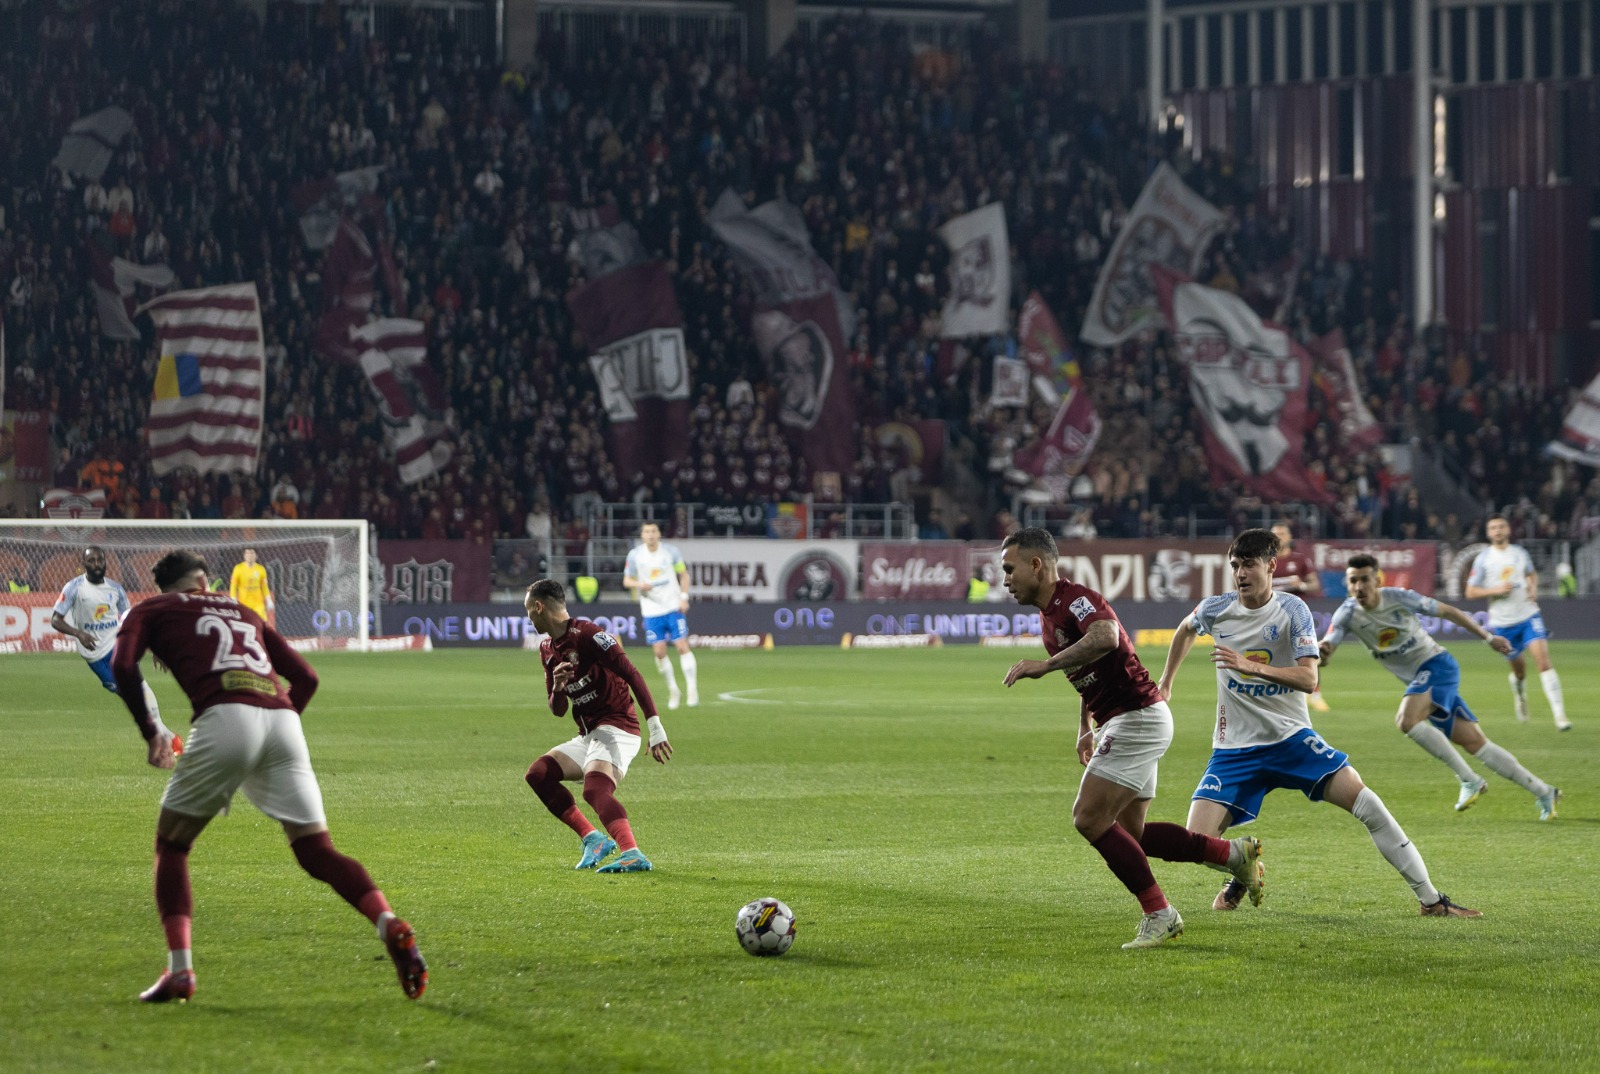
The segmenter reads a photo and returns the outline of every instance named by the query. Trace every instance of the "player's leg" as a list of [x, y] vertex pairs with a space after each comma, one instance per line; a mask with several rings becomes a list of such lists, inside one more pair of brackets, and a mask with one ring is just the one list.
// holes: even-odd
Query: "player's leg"
[[1431, 719], [1437, 711], [1433, 695], [1424, 684], [1413, 682], [1401, 702], [1396, 717], [1396, 726], [1414, 743], [1447, 766], [1455, 775], [1460, 785], [1456, 811], [1466, 810], [1485, 790], [1488, 783], [1475, 773], [1466, 761], [1451, 744], [1449, 715], [1445, 712], [1446, 722], [1442, 728]]
[[562, 783], [583, 781], [583, 764], [588, 753], [584, 737], [580, 736], [558, 745], [534, 761], [525, 774], [525, 780], [550, 813], [567, 826], [579, 837], [582, 848], [581, 857], [574, 869], [591, 869], [616, 849], [616, 844], [595, 828], [578, 806], [573, 795]]
[[1512, 651], [1507, 657], [1510, 669], [1509, 680], [1513, 695], [1515, 716], [1518, 722], [1529, 722], [1526, 692], [1526, 662], [1522, 654], [1524, 646], [1521, 637], [1520, 627], [1513, 628], [1491, 628], [1492, 633], [1505, 637], [1512, 645]]
[[1492, 771], [1516, 784], [1535, 796], [1539, 806], [1542, 820], [1548, 820], [1555, 815], [1555, 806], [1560, 794], [1559, 790], [1532, 773], [1518, 761], [1515, 756], [1486, 737], [1475, 719], [1457, 719], [1452, 734], [1452, 740], [1475, 756]]
[[1427, 916], [1481, 916], [1478, 912], [1454, 905], [1432, 885], [1426, 866], [1418, 850], [1389, 812], [1379, 796], [1364, 784], [1354, 768], [1345, 764], [1324, 781], [1314, 794], [1349, 812], [1366, 826], [1375, 845], [1388, 862], [1398, 871], [1417, 897], [1423, 914]]
[[588, 751], [584, 767], [583, 797], [599, 818], [619, 851], [618, 858], [596, 870], [602, 873], [624, 873], [650, 871], [654, 866], [638, 847], [627, 811], [615, 795], [616, 789], [640, 747], [640, 737], [608, 725], [602, 725], [587, 735]]
[[1232, 874], [1213, 900], [1212, 910], [1229, 911], [1237, 909], [1248, 896], [1253, 905], [1260, 905], [1264, 892], [1264, 867], [1260, 860], [1260, 842], [1250, 836], [1224, 840], [1224, 833], [1235, 824], [1254, 820], [1268, 789], [1257, 777], [1256, 750], [1215, 751], [1192, 799], [1185, 826], [1189, 831], [1221, 841], [1230, 848], [1227, 864], [1209, 866]]
[[139, 995], [142, 1002], [186, 1001], [193, 996], [196, 986], [192, 953], [192, 924], [193, 904], [188, 857], [193, 844], [209, 822], [210, 816], [191, 816], [163, 808], [159, 814], [155, 843], [154, 894], [168, 950], [168, 967], [153, 985]]
[[1527, 644], [1527, 654], [1532, 657], [1540, 674], [1540, 682], [1552, 710], [1555, 724], [1558, 730], [1569, 730], [1572, 725], [1565, 712], [1563, 690], [1559, 675], [1554, 668], [1549, 655], [1548, 646], [1541, 616], [1534, 616], [1531, 621], [1536, 637]]
[[656, 666], [666, 680], [668, 687], [668, 710], [675, 710], [681, 702], [681, 695], [668, 653], [669, 630], [667, 616], [661, 617], [647, 617], [644, 621], [646, 638], [652, 648]]
[[[111, 669], [112, 654], [108, 654], [99, 660], [88, 664], [89, 668], [97, 677], [105, 689], [114, 694], [120, 693]], [[147, 710], [159, 728], [166, 727], [161, 720], [159, 705], [155, 694], [147, 681], [141, 681], [141, 687]]]
[[699, 704], [697, 677], [697, 660], [690, 648], [687, 636], [686, 618], [680, 614], [676, 618], [674, 627], [675, 645], [685, 681], [686, 704], [691, 708]]

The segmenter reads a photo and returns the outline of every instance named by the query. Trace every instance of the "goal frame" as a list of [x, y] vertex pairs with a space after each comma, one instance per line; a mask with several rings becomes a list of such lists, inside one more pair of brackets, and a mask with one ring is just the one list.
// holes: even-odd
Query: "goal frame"
[[[81, 544], [90, 544], [107, 531], [166, 530], [191, 530], [199, 534], [252, 530], [261, 533], [328, 530], [344, 528], [357, 535], [358, 609], [355, 619], [355, 636], [349, 648], [369, 652], [371, 639], [381, 611], [374, 604], [370, 570], [376, 561], [375, 530], [367, 519], [116, 519], [98, 518], [0, 518], [0, 529], [47, 530], [60, 531], [65, 535], [75, 532], [82, 534]], [[143, 584], [130, 588], [145, 589]]]

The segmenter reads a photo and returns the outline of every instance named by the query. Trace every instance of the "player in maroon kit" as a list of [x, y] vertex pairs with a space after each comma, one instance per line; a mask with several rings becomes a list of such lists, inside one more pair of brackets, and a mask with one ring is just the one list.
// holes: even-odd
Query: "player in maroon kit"
[[[169, 967], [139, 999], [149, 1002], [186, 1001], [196, 992], [191, 947], [192, 900], [188, 864], [189, 851], [212, 817], [226, 810], [235, 791], [241, 790], [260, 810], [281, 824], [297, 860], [307, 873], [330, 886], [372, 921], [397, 969], [403, 990], [414, 1000], [426, 989], [427, 971], [410, 926], [395, 915], [361, 863], [336, 851], [329, 836], [319, 788], [298, 717], [320, 683], [313, 669], [259, 615], [224, 594], [209, 593], [205, 560], [190, 551], [173, 551], [157, 561], [152, 574], [161, 594], [134, 605], [120, 629], [111, 666], [121, 694], [147, 742], [147, 760], [155, 768], [176, 769], [166, 786], [156, 829], [154, 893], [169, 948]], [[192, 732], [180, 759], [173, 756], [171, 732], [163, 733], [146, 709], [139, 662], [146, 650], [168, 668], [193, 704]]]
[[1139, 902], [1144, 913], [1136, 938], [1123, 949], [1154, 947], [1184, 932], [1178, 911], [1168, 903], [1150, 869], [1148, 857], [1207, 864], [1235, 876], [1258, 905], [1264, 888], [1260, 841], [1248, 836], [1229, 840], [1206, 836], [1172, 823], [1145, 822], [1146, 810], [1156, 791], [1158, 761], [1171, 743], [1173, 728], [1171, 712], [1149, 677], [1114, 611], [1099, 593], [1058, 576], [1056, 539], [1042, 528], [1025, 528], [1004, 539], [1002, 565], [1006, 587], [1020, 603], [1039, 608], [1048, 660], [1019, 660], [1003, 678], [1007, 688], [1022, 678], [1040, 678], [1054, 671], [1063, 671], [1081, 698], [1077, 745], [1078, 759], [1086, 768], [1073, 809], [1073, 824]]
[[[1292, 529], [1285, 521], [1272, 526], [1271, 532], [1279, 541], [1279, 551], [1276, 557], [1272, 580], [1273, 589], [1305, 598], [1322, 596], [1321, 580], [1311, 557], [1305, 553], [1293, 551]], [[1308, 704], [1314, 711], [1327, 712], [1330, 707], [1321, 694], [1320, 686], [1308, 696]]]
[[[671, 759], [672, 749], [647, 686], [618, 639], [588, 620], [569, 616], [563, 586], [551, 579], [542, 579], [529, 586], [524, 603], [529, 618], [544, 638], [539, 648], [551, 713], [563, 718], [570, 708], [580, 734], [539, 757], [527, 770], [526, 781], [551, 813], [574, 830], [584, 847], [576, 869], [596, 868], [602, 873], [644, 872], [654, 868], [636, 844], [626, 810], [615, 796], [615, 790], [640, 748], [640, 728], [629, 689], [645, 711], [651, 757], [661, 764]], [[584, 797], [607, 831], [598, 831], [583, 814], [562, 782], [582, 782]], [[599, 864], [615, 850], [622, 851], [614, 862]]]

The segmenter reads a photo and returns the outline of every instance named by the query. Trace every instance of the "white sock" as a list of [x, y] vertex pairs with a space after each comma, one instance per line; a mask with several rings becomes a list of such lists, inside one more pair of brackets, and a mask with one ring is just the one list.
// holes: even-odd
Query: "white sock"
[[383, 911], [379, 915], [375, 922], [378, 938], [382, 941], [387, 942], [387, 927], [389, 922], [397, 919], [397, 915], [390, 911]]
[[1552, 668], [1540, 673], [1540, 680], [1557, 722], [1563, 724], [1566, 720], [1564, 709], [1564, 700], [1562, 688], [1559, 676], [1556, 670]]
[[160, 715], [159, 706], [155, 694], [147, 681], [142, 683], [142, 690], [147, 709], [151, 716], [159, 723], [160, 721]]
[[669, 656], [663, 655], [656, 657], [656, 665], [667, 681], [669, 689], [669, 694], [677, 694], [679, 690]]
[[1369, 788], [1364, 788], [1352, 806], [1351, 813], [1366, 826], [1374, 843], [1389, 863], [1401, 874], [1423, 905], [1433, 905], [1439, 901], [1439, 893], [1431, 883], [1421, 855], [1389, 812], [1378, 795]]
[[1526, 699], [1526, 688], [1525, 679], [1519, 677], [1513, 672], [1508, 676], [1515, 697], [1518, 702], [1525, 703]]
[[1495, 773], [1515, 783], [1536, 796], [1543, 796], [1550, 793], [1551, 787], [1529, 771], [1508, 751], [1494, 743], [1486, 741], [1475, 756]]
[[187, 970], [193, 970], [192, 949], [175, 949], [169, 951], [169, 972], [176, 973]]
[[1453, 771], [1461, 782], [1475, 781], [1477, 777], [1467, 762], [1457, 751], [1443, 732], [1425, 719], [1406, 731], [1406, 735], [1427, 752], [1437, 758]]
[[697, 661], [692, 651], [680, 653], [679, 661], [688, 691], [692, 693], [697, 692]]

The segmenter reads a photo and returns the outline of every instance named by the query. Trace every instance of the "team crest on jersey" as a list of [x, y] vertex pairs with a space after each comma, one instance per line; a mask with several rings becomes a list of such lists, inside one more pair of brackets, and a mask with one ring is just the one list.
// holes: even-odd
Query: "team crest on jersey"
[[1065, 631], [1061, 628], [1057, 627], [1054, 632], [1055, 639], [1058, 646], [1065, 647], [1070, 643]]
[[1386, 649], [1392, 646], [1398, 638], [1400, 634], [1400, 629], [1393, 627], [1387, 627], [1379, 630], [1377, 637], [1377, 643], [1380, 648]]
[[1280, 627], [1276, 624], [1268, 624], [1264, 629], [1263, 633], [1266, 640], [1270, 642], [1276, 642], [1280, 636]]
[[1087, 596], [1081, 596], [1071, 603], [1069, 610], [1080, 623], [1095, 612], [1094, 605]]

